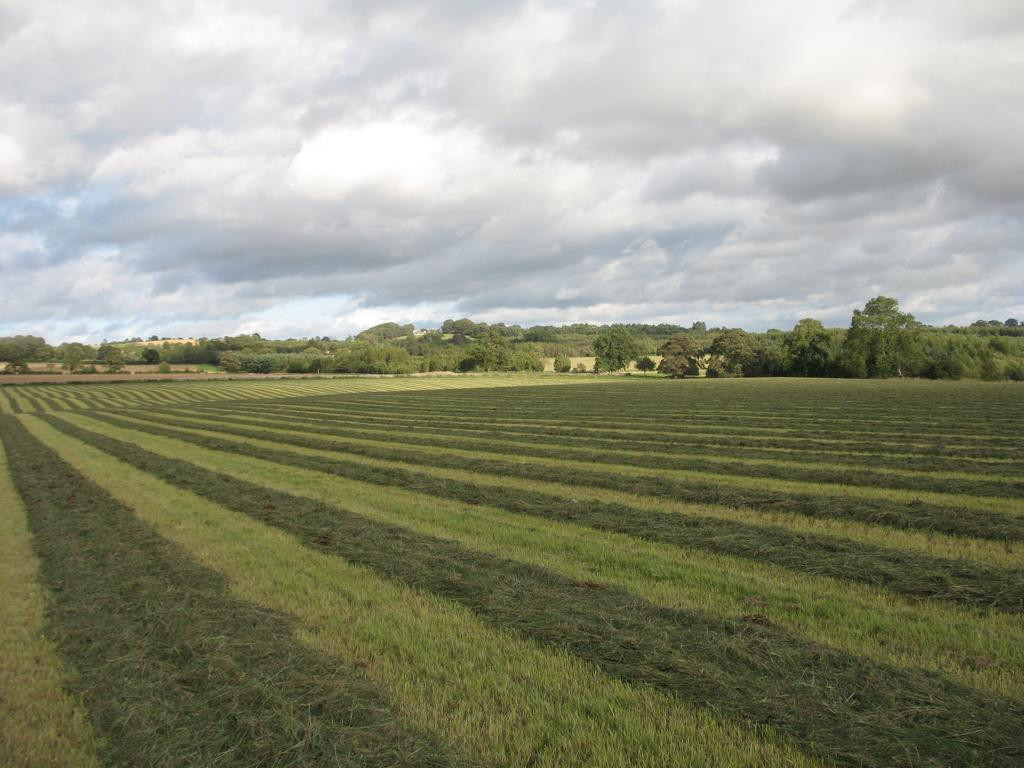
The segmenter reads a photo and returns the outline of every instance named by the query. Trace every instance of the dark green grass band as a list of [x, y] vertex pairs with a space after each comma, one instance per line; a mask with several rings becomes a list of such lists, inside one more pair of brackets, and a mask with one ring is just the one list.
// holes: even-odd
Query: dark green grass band
[[[1015, 436], [966, 435], [957, 424], [940, 433], [922, 434], [910, 430], [893, 434], [864, 434], [837, 426], [833, 429], [806, 429], [797, 422], [783, 421], [776, 426], [758, 426], [742, 421], [730, 425], [711, 420], [706, 423], [697, 422], [687, 417], [638, 418], [623, 404], [622, 409], [605, 413], [596, 410], [583, 415], [573, 415], [560, 408], [555, 412], [528, 410], [510, 411], [490, 404], [464, 413], [434, 402], [427, 407], [383, 399], [381, 393], [355, 393], [268, 399], [259, 401], [271, 407], [308, 408], [335, 410], [341, 415], [352, 413], [361, 417], [392, 417], [400, 413], [403, 419], [428, 424], [442, 418], [448, 424], [474, 426], [484, 424], [495, 428], [531, 426], [548, 428], [561, 434], [565, 431], [622, 430], [616, 436], [657, 434], [660, 439], [687, 441], [694, 439], [760, 443], [767, 440], [773, 444], [841, 450], [894, 451], [925, 456], [944, 455], [984, 458], [1018, 458], [1024, 442]], [[196, 402], [188, 405], [234, 407], [234, 403], [226, 402], [221, 404]], [[566, 399], [565, 408], [574, 404]], [[586, 401], [586, 393], [579, 398]]]
[[[1024, 518], [997, 511], [968, 510], [952, 505], [942, 505], [916, 500], [879, 499], [832, 491], [812, 492], [786, 491], [729, 484], [727, 480], [671, 478], [658, 474], [645, 475], [602, 472], [598, 466], [593, 469], [550, 466], [540, 460], [529, 463], [451, 455], [412, 448], [368, 445], [364, 443], [323, 439], [302, 434], [286, 435], [258, 428], [227, 425], [217, 421], [205, 427], [222, 433], [315, 449], [442, 468], [467, 470], [487, 474], [609, 489], [698, 504], [709, 504], [795, 514], [813, 518], [843, 519], [907, 530], [916, 530], [1002, 541], [1024, 541]], [[196, 429], [195, 424], [176, 420], [174, 416], [161, 412], [144, 415], [153, 423]], [[96, 414], [97, 418], [104, 418], [107, 414]]]
[[[1024, 469], [1024, 462], [988, 462], [949, 456], [896, 454], [890, 455], [878, 452], [844, 452], [826, 443], [813, 452], [805, 442], [795, 449], [790, 442], [777, 442], [767, 439], [750, 440], [742, 437], [668, 435], [656, 430], [645, 436], [636, 436], [607, 430], [520, 424], [501, 427], [483, 420], [474, 424], [452, 422], [440, 415], [433, 421], [410, 419], [397, 415], [365, 415], [353, 409], [339, 409], [334, 412], [307, 410], [286, 404], [235, 403], [216, 409], [218, 420], [229, 414], [326, 425], [343, 424], [367, 429], [400, 431], [413, 434], [446, 435], [504, 440], [518, 440], [558, 446], [575, 445], [596, 448], [621, 449], [661, 455], [697, 454], [732, 459], [758, 459], [813, 463], [869, 464], [876, 467], [904, 470], [933, 472], [945, 470], [977, 474], [983, 479], [986, 474], [1013, 474]], [[209, 419], [211, 406], [174, 407], [170, 412], [194, 413]]]
[[[386, 410], [400, 405], [406, 413], [429, 414], [441, 408], [454, 417], [476, 418], [487, 416], [503, 419], [547, 419], [557, 423], [577, 421], [589, 424], [618, 419], [628, 413], [630, 424], [647, 428], [745, 430], [767, 432], [796, 430], [835, 438], [837, 434], [854, 439], [878, 441], [892, 438], [904, 442], [909, 437], [945, 442], [951, 437], [968, 442], [997, 443], [1020, 447], [1024, 441], [1013, 423], [1013, 409], [1021, 406], [1021, 395], [990, 401], [970, 418], [962, 398], [955, 409], [938, 412], [927, 393], [904, 390], [896, 400], [881, 401], [877, 389], [872, 392], [870, 407], [850, 402], [828, 407], [816, 405], [808, 412], [793, 408], [785, 389], [776, 383], [749, 391], [756, 396], [748, 408], [730, 408], [690, 396], [694, 392], [672, 382], [652, 386], [613, 383], [583, 390], [552, 388], [536, 393], [527, 388], [505, 387], [486, 390], [496, 396], [489, 398], [474, 389], [401, 393], [377, 391], [345, 394], [346, 400]], [[849, 389], [837, 395], [846, 398]]]
[[438, 745], [395, 720], [371, 685], [354, 671], [297, 643], [291, 622], [283, 616], [230, 596], [223, 578], [191, 560], [27, 432], [14, 416], [0, 416], [0, 430], [17, 490], [25, 502], [45, 585], [53, 594], [46, 629], [77, 674], [70, 686], [84, 701], [102, 744], [100, 756], [105, 764], [123, 766], [171, 766], [451, 765]]
[[[621, 452], [631, 448], [628, 444], [603, 444], [604, 452], [574, 450], [570, 441], [549, 437], [519, 437], [497, 432], [484, 432], [471, 437], [488, 438], [487, 452], [535, 458], [565, 459], [591, 463], [633, 466], [648, 469], [679, 469], [717, 475], [775, 479], [945, 493], [1016, 498], [1024, 497], [1024, 481], [999, 482], [980, 478], [950, 478], [877, 472], [861, 467], [797, 467], [774, 463], [752, 464], [724, 460], [711, 461], [695, 455], [665, 456], [649, 451], [641, 456]], [[396, 443], [402, 445], [478, 450], [480, 441], [461, 439], [470, 436], [444, 431], [435, 436], [390, 428], [353, 428], [344, 426], [345, 418], [339, 417], [341, 425], [324, 423], [323, 419], [312, 419], [288, 415], [283, 418], [268, 414], [258, 417], [222, 412], [217, 417], [218, 425], [233, 424], [255, 428], [272, 426], [317, 434]], [[530, 443], [529, 447], [505, 444], [509, 439]], [[196, 414], [197, 419], [203, 416], [194, 411], [177, 409], [169, 413]], [[1024, 538], [1024, 519], [1020, 534]]]
[[635, 684], [650, 685], [731, 718], [772, 726], [818, 756], [849, 766], [927, 765], [932, 766], [1009, 764], [1024, 761], [1024, 733], [1017, 727], [1024, 716], [1024, 704], [973, 690], [933, 674], [885, 665], [821, 646], [755, 617], [731, 620], [696, 612], [660, 608], [624, 590], [567, 578], [540, 568], [468, 549], [459, 544], [365, 518], [339, 507], [276, 491], [179, 460], [162, 457], [125, 442], [65, 425], [65, 431], [152, 475], [295, 535], [308, 546], [368, 567], [387, 578], [451, 599], [469, 608], [491, 623], [594, 663], [611, 676]]
[[[925, 554], [894, 550], [866, 543], [794, 531], [774, 526], [758, 526], [697, 515], [670, 514], [617, 504], [572, 499], [553, 494], [463, 482], [398, 467], [377, 467], [333, 457], [307, 456], [149, 424], [123, 421], [113, 416], [95, 414], [91, 417], [112, 424], [177, 439], [210, 449], [264, 459], [271, 462], [314, 470], [365, 482], [404, 489], [471, 504], [491, 506], [526, 515], [575, 524], [672, 545], [688, 547], [774, 564], [796, 571], [882, 587], [913, 598], [938, 599], [1014, 612], [1024, 611], [1024, 572], [972, 561], [939, 558]], [[48, 419], [56, 428], [87, 441], [103, 439], [59, 419]]]

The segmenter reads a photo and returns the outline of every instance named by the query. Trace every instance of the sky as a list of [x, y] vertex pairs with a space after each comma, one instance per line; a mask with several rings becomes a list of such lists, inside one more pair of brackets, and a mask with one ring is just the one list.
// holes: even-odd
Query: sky
[[160, 336], [212, 336], [256, 331], [265, 337], [345, 336], [387, 320], [435, 328], [447, 317], [522, 324], [661, 322], [786, 329], [807, 315], [841, 327], [872, 295], [892, 295], [921, 321], [937, 324], [1024, 317], [1024, 4], [1020, 0], [690, 1], [670, 2], [272, 1], [0, 0], [0, 335], [34, 332], [53, 342]]

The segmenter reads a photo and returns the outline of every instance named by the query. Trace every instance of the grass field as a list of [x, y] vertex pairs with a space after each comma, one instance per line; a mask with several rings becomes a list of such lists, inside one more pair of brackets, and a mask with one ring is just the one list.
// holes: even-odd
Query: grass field
[[0, 592], [14, 598], [0, 601], [0, 766], [832, 766], [1024, 766], [1024, 387], [1008, 384], [807, 380], [686, 380], [577, 376], [480, 376], [435, 378], [180, 382], [0, 387]]

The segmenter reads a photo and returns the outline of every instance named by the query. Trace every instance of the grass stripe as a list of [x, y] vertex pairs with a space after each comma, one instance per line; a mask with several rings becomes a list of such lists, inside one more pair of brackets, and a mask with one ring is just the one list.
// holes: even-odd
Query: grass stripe
[[181, 544], [204, 563], [228, 575], [233, 591], [246, 598], [302, 618], [302, 640], [363, 667], [407, 716], [422, 727], [443, 732], [467, 755], [486, 765], [554, 767], [644, 765], [687, 766], [811, 766], [817, 763], [780, 744], [769, 728], [740, 728], [649, 688], [636, 688], [607, 679], [589, 665], [488, 627], [462, 606], [382, 580], [366, 569], [300, 545], [294, 538], [143, 472], [53, 430], [36, 418], [25, 424], [79, 470], [121, 498], [165, 536]]
[[1024, 735], [1014, 730], [1024, 711], [1020, 703], [976, 691], [931, 674], [882, 665], [809, 642], [778, 627], [660, 608], [624, 591], [571, 580], [535, 567], [469, 550], [453, 542], [419, 535], [400, 527], [378, 523], [344, 509], [247, 483], [179, 460], [164, 458], [127, 443], [81, 432], [77, 437], [143, 471], [293, 534], [310, 547], [333, 553], [408, 585], [429, 590], [468, 607], [491, 622], [590, 661], [614, 677], [655, 688], [753, 723], [768, 723], [826, 759], [849, 765], [981, 765], [999, 757], [1024, 760]]
[[[558, 498], [561, 507], [570, 501], [603, 503], [660, 515], [702, 516], [761, 528], [772, 527], [782, 528], [798, 534], [809, 534], [835, 539], [845, 539], [886, 549], [905, 550], [945, 559], [965, 559], [1013, 569], [1024, 567], [1024, 544], [949, 536], [918, 531], [903, 531], [834, 518], [818, 519], [781, 512], [757, 511], [701, 504], [693, 504], [605, 489], [496, 475], [489, 475], [458, 469], [429, 467], [398, 461], [390, 461], [293, 446], [288, 444], [220, 434], [209, 430], [185, 430], [185, 434], [193, 433], [243, 444], [332, 460], [341, 460], [374, 468], [397, 469], [495, 491], [514, 489]], [[116, 436], [121, 426], [137, 428], [153, 425], [146, 418], [121, 415], [97, 423], [95, 415], [60, 414], [62, 418], [87, 429], [102, 429]], [[126, 441], [138, 441], [143, 433], [133, 431], [124, 433]], [[179, 431], [171, 429], [164, 434], [179, 436]]]
[[968, 685], [1024, 698], [1024, 627], [1017, 616], [991, 614], [979, 618], [974, 612], [936, 604], [909, 603], [885, 592], [829, 579], [795, 574], [773, 566], [635, 540], [629, 537], [520, 515], [491, 507], [469, 505], [400, 489], [379, 486], [245, 456], [206, 449], [175, 440], [107, 426], [101, 433], [137, 444], [160, 456], [176, 458], [240, 479], [315, 500], [341, 500], [352, 512], [433, 536], [456, 540], [468, 547], [550, 569], [577, 580], [615, 584], [663, 607], [695, 609], [733, 617], [755, 613], [825, 644], [902, 666], [923, 667], [952, 676]]
[[499, 376], [482, 376], [415, 378], [402, 377], [386, 378], [367, 376], [342, 376], [318, 379], [302, 379], [253, 381], [249, 380], [215, 380], [201, 381], [179, 380], [159, 382], [147, 381], [129, 381], [106, 383], [88, 383], [84, 386], [72, 382], [62, 383], [63, 387], [88, 388], [88, 395], [82, 395], [74, 406], [84, 409], [103, 409], [147, 406], [162, 402], [169, 404], [213, 403], [242, 399], [254, 400], [374, 392], [418, 391], [423, 392], [439, 389], [458, 390], [505, 387], [512, 385], [525, 389], [573, 384], [603, 383], [607, 380], [581, 380], [550, 376], [503, 375]]
[[[454, 426], [444, 420], [440, 423], [409, 420], [400, 415], [362, 417], [351, 410], [326, 412], [286, 404], [237, 402], [217, 408], [218, 419], [229, 413], [264, 418], [277, 416], [292, 421], [326, 424], [339, 423], [366, 428], [443, 435], [484, 437], [499, 440], [515, 438], [543, 444], [622, 448], [643, 453], [678, 455], [722, 456], [727, 458], [762, 459], [812, 463], [848, 463], [856, 467], [870, 466], [894, 473], [945, 476], [954, 472], [969, 477], [996, 475], [998, 479], [1016, 481], [1017, 475], [1001, 474], [1016, 469], [1024, 470], [1024, 463], [1005, 460], [996, 462], [963, 457], [925, 456], [903, 453], [812, 451], [789, 447], [769, 447], [738, 444], [730, 438], [713, 441], [698, 439], [666, 439], [666, 435], [647, 436], [643, 439], [628, 438], [610, 431], [567, 428], [556, 432], [547, 427], [524, 426], [498, 429], [482, 421], [478, 426]], [[208, 415], [207, 406], [193, 406], [187, 412]]]
[[571, 459], [547, 459], [541, 462], [520, 456], [492, 454], [500, 458], [480, 458], [489, 452], [437, 447], [401, 448], [387, 441], [306, 435], [285, 427], [263, 428], [234, 426], [192, 417], [161, 413], [147, 413], [147, 418], [155, 423], [188, 427], [213, 428], [222, 433], [280, 442], [300, 446], [440, 467], [464, 468], [486, 473], [602, 487], [689, 502], [790, 512], [811, 517], [844, 518], [902, 529], [915, 529], [997, 540], [1024, 540], [1024, 501], [992, 497], [977, 497], [791, 481], [704, 474], [682, 470], [662, 470], [655, 473], [621, 465], [599, 466]]
[[[698, 402], [684, 399], [678, 408], [678, 385], [669, 383], [657, 392], [664, 399], [656, 400], [645, 387], [610, 385], [582, 401], [558, 399], [522, 398], [522, 391], [503, 390], [498, 397], [484, 399], [471, 392], [456, 399], [433, 393], [409, 393], [409, 397], [402, 398], [406, 407], [425, 415], [440, 408], [455, 416], [475, 418], [482, 410], [504, 418], [523, 418], [560, 420], [573, 419], [593, 420], [618, 416], [623, 412], [628, 413], [631, 423], [654, 429], [684, 424], [688, 427], [711, 426], [725, 430], [743, 429], [757, 432], [802, 431], [809, 434], [822, 433], [832, 436], [838, 431], [874, 441], [896, 437], [903, 441], [914, 435], [933, 438], [954, 437], [968, 441], [991, 442], [993, 438], [1019, 444], [1021, 438], [1011, 426], [1002, 426], [996, 418], [997, 413], [988, 413], [985, 420], [973, 425], [977, 432], [970, 431], [972, 425], [954, 417], [931, 428], [920, 420], [903, 422], [890, 411], [879, 411], [882, 418], [877, 423], [886, 429], [871, 428], [859, 413], [853, 417], [831, 415], [810, 420], [788, 414], [766, 415], [764, 411], [734, 416], [710, 413]], [[394, 403], [395, 395], [383, 392], [363, 400], [384, 404]], [[649, 407], [656, 402], [657, 410]]]
[[[240, 452], [281, 463], [330, 472], [383, 485], [395, 485], [442, 497], [499, 507], [548, 519], [562, 520], [658, 542], [700, 548], [712, 552], [756, 559], [799, 571], [882, 586], [902, 595], [938, 599], [1017, 612], [1024, 610], [1024, 570], [1000, 568], [976, 562], [941, 558], [768, 526], [757, 526], [700, 515], [669, 515], [630, 506], [591, 501], [567, 504], [562, 496], [455, 481], [396, 466], [363, 464], [335, 455], [312, 455], [281, 451], [280, 444], [228, 441], [218, 432], [169, 430], [155, 425], [133, 422], [131, 426], [144, 432], [167, 435], [217, 450]], [[65, 422], [59, 428], [73, 431], [79, 429]], [[95, 417], [117, 424], [108, 414]]]
[[[904, 469], [895, 470], [848, 463], [844, 464], [831, 463], [821, 458], [810, 463], [779, 458], [761, 459], [709, 456], [705, 454], [678, 452], [667, 455], [656, 455], [649, 451], [634, 450], [625, 445], [592, 447], [536, 438], [526, 442], [498, 433], [466, 435], [436, 429], [437, 436], [396, 431], [393, 427], [371, 427], [353, 426], [347, 419], [342, 426], [300, 417], [284, 417], [284, 424], [291, 430], [329, 436], [363, 438], [406, 445], [451, 448], [502, 455], [515, 455], [536, 458], [564, 458], [590, 463], [634, 466], [646, 469], [677, 469], [729, 476], [764, 477], [810, 482], [897, 488], [947, 493], [1017, 498], [1024, 495], [1024, 482], [1018, 477], [981, 478], [966, 472], [918, 473]], [[267, 428], [282, 425], [282, 417], [222, 413], [218, 415], [218, 423]], [[202, 418], [201, 414], [189, 411], [174, 411], [192, 418]]]
[[104, 762], [125, 765], [177, 766], [189, 764], [226, 766], [335, 764], [346, 765], [440, 765], [448, 761], [431, 740], [406, 728], [387, 711], [382, 699], [360, 675], [294, 642], [292, 625], [280, 615], [227, 595], [225, 580], [190, 560], [95, 484], [91, 483], [24, 429], [16, 417], [4, 416], [0, 426], [15, 484], [24, 502], [40, 558], [42, 578], [55, 594], [49, 622], [58, 647], [81, 676], [72, 687], [85, 700], [93, 725], [103, 739], [100, 752]]
[[[577, 429], [611, 431], [643, 437], [654, 434], [680, 439], [694, 434], [709, 438], [717, 437], [734, 441], [765, 441], [821, 446], [851, 446], [869, 451], [875, 450], [904, 452], [914, 449], [924, 456], [939, 451], [950, 454], [981, 457], [1016, 457], [1016, 446], [992, 447], [994, 441], [983, 437], [961, 443], [954, 442], [962, 436], [953, 433], [954, 441], [939, 439], [926, 440], [923, 434], [918, 441], [913, 433], [901, 435], [893, 439], [836, 437], [836, 432], [802, 430], [795, 427], [763, 428], [692, 423], [687, 417], [673, 419], [665, 415], [649, 423], [638, 421], [634, 415], [627, 416], [624, 427], [617, 425], [624, 420], [620, 413], [598, 417], [593, 414], [573, 415], [561, 410], [545, 417], [540, 412], [529, 412], [523, 417], [510, 417], [508, 409], [495, 407], [493, 403], [469, 412], [469, 416], [460, 416], [447, 409], [418, 407], [413, 403], [403, 403], [401, 409], [404, 417], [431, 422], [442, 416], [453, 423], [475, 424], [483, 421], [497, 426], [542, 425], [554, 431]], [[376, 396], [344, 400], [346, 411], [356, 410], [367, 415], [392, 413], [399, 403]]]
[[67, 673], [50, 641], [43, 635], [45, 595], [38, 581], [38, 562], [33, 552], [24, 508], [14, 489], [8, 470], [6, 453], [0, 441], [0, 594], [4, 595], [0, 603], [0, 764], [9, 768], [96, 768], [94, 739], [79, 703], [62, 689], [62, 679]]
[[6, 391], [11, 407], [11, 413], [16, 414], [24, 412], [30, 409], [15, 390], [9, 387]]

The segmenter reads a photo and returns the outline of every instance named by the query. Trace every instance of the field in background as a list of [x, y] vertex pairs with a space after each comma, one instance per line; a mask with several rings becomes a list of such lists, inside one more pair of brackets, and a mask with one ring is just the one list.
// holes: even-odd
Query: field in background
[[0, 759], [4, 765], [772, 765], [1024, 765], [1024, 388], [1009, 384], [811, 380], [685, 380], [582, 376], [486, 377], [179, 382], [0, 387], [0, 587], [23, 599], [0, 607]]

